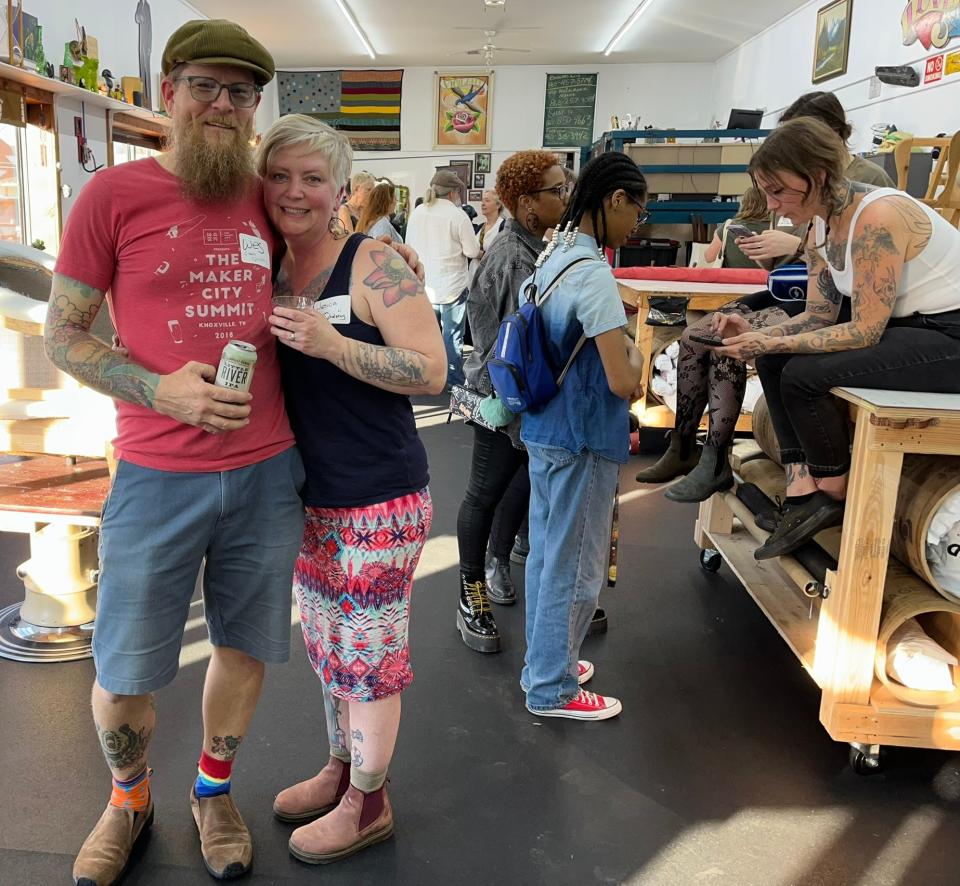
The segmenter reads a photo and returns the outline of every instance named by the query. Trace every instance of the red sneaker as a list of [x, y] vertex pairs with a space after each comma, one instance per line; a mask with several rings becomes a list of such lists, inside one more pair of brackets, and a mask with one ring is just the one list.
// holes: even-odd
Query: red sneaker
[[537, 710], [527, 709], [534, 715], [545, 717], [559, 717], [580, 720], [605, 720], [618, 715], [622, 709], [621, 701], [612, 697], [607, 697], [581, 689], [573, 699], [561, 707], [543, 710]]
[[584, 660], [578, 660], [578, 684], [582, 685], [588, 682], [594, 675], [595, 670], [594, 666], [591, 662]]

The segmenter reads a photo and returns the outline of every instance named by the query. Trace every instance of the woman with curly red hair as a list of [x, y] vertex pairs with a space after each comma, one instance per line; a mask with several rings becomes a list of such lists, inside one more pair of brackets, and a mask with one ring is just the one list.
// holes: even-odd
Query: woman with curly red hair
[[[509, 556], [513, 542], [527, 512], [529, 489], [526, 452], [519, 440], [520, 416], [498, 431], [474, 424], [475, 441], [470, 475], [458, 518], [458, 539], [460, 562], [460, 597], [456, 623], [466, 646], [479, 652], [497, 652], [500, 648], [500, 635], [489, 604], [512, 605], [517, 599], [509, 571]], [[493, 391], [485, 365], [494, 349], [501, 320], [517, 310], [520, 284], [532, 274], [547, 229], [557, 225], [566, 207], [568, 189], [564, 172], [551, 152], [530, 149], [510, 156], [499, 168], [496, 179], [496, 193], [512, 215], [480, 261], [466, 302], [474, 349], [464, 367], [467, 387], [487, 395]], [[485, 560], [489, 541], [491, 560]]]

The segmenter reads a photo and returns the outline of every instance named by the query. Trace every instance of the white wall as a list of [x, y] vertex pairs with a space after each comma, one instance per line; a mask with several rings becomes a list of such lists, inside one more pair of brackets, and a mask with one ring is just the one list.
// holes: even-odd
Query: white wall
[[[871, 139], [871, 123], [894, 123], [899, 129], [927, 136], [960, 129], [960, 75], [954, 75], [930, 86], [923, 86], [924, 60], [941, 51], [925, 51], [919, 42], [903, 46], [900, 20], [907, 0], [860, 0], [854, 1], [847, 74], [814, 86], [811, 81], [817, 10], [823, 6], [823, 0], [812, 0], [718, 62], [712, 104], [713, 115], [724, 122], [731, 107], [767, 109], [764, 126], [775, 126], [779, 113], [800, 95], [815, 89], [833, 90], [844, 106], [855, 130], [850, 147], [856, 152], [867, 150]], [[912, 89], [882, 84], [880, 96], [870, 100], [868, 89], [876, 65], [917, 65], [922, 85]], [[960, 41], [954, 40], [945, 51], [960, 50]]]
[[[495, 68], [492, 113], [492, 173], [486, 176], [486, 187], [493, 186], [498, 165], [513, 152], [542, 146], [546, 72], [598, 72], [594, 138], [609, 128], [610, 115], [641, 115], [641, 123], [674, 128], [702, 128], [708, 120], [713, 64], [600, 65], [590, 66], [549, 67], [541, 66], [504, 66]], [[357, 152], [354, 168], [367, 170], [409, 187], [414, 198], [423, 194], [436, 167], [455, 159], [473, 159], [475, 152], [433, 151], [433, 109], [434, 67], [413, 67], [404, 70], [401, 121], [401, 152]], [[277, 96], [272, 93], [272, 114], [278, 115]]]
[[[107, 68], [116, 76], [140, 76], [139, 49], [139, 27], [134, 18], [138, 0], [105, 0], [80, 5], [62, 0], [33, 0], [27, 6], [43, 28], [43, 43], [46, 57], [58, 69], [63, 57], [65, 43], [77, 37], [73, 19], [78, 18], [88, 34], [98, 38], [101, 70]], [[64, 222], [80, 189], [91, 176], [79, 165], [74, 132], [74, 117], [84, 116], [88, 142], [98, 165], [107, 161], [107, 112], [79, 99], [60, 97], [57, 102], [57, 122], [60, 138], [61, 183], [69, 186], [73, 194], [69, 197], [60, 197]], [[186, 21], [203, 17], [192, 6], [179, 0], [150, 0], [152, 27], [152, 45], [150, 68], [152, 73], [151, 96], [153, 107], [157, 108], [157, 82], [163, 49], [170, 34]]]

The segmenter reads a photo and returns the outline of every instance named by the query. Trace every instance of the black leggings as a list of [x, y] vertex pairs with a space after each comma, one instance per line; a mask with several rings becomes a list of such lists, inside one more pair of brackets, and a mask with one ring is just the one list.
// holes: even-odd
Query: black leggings
[[475, 436], [471, 470], [464, 498], [459, 509], [457, 531], [461, 570], [476, 578], [483, 577], [488, 541], [493, 555], [504, 561], [508, 559], [517, 533], [527, 514], [530, 491], [527, 451], [515, 449], [508, 434], [492, 431], [474, 424]]
[[960, 393], [960, 340], [932, 329], [901, 327], [888, 327], [879, 342], [872, 347], [839, 352], [807, 355], [771, 354], [757, 358], [756, 363], [780, 449], [782, 464], [805, 463], [814, 477], [832, 477], [845, 475], [850, 468], [849, 404], [829, 394], [832, 387], [856, 387], [917, 392]]

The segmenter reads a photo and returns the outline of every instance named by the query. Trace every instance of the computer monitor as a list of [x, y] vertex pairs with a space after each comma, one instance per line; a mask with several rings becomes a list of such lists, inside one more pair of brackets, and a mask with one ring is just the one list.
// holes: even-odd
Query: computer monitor
[[763, 109], [752, 110], [744, 109], [732, 109], [727, 126], [727, 130], [742, 129], [759, 129], [764, 115]]

